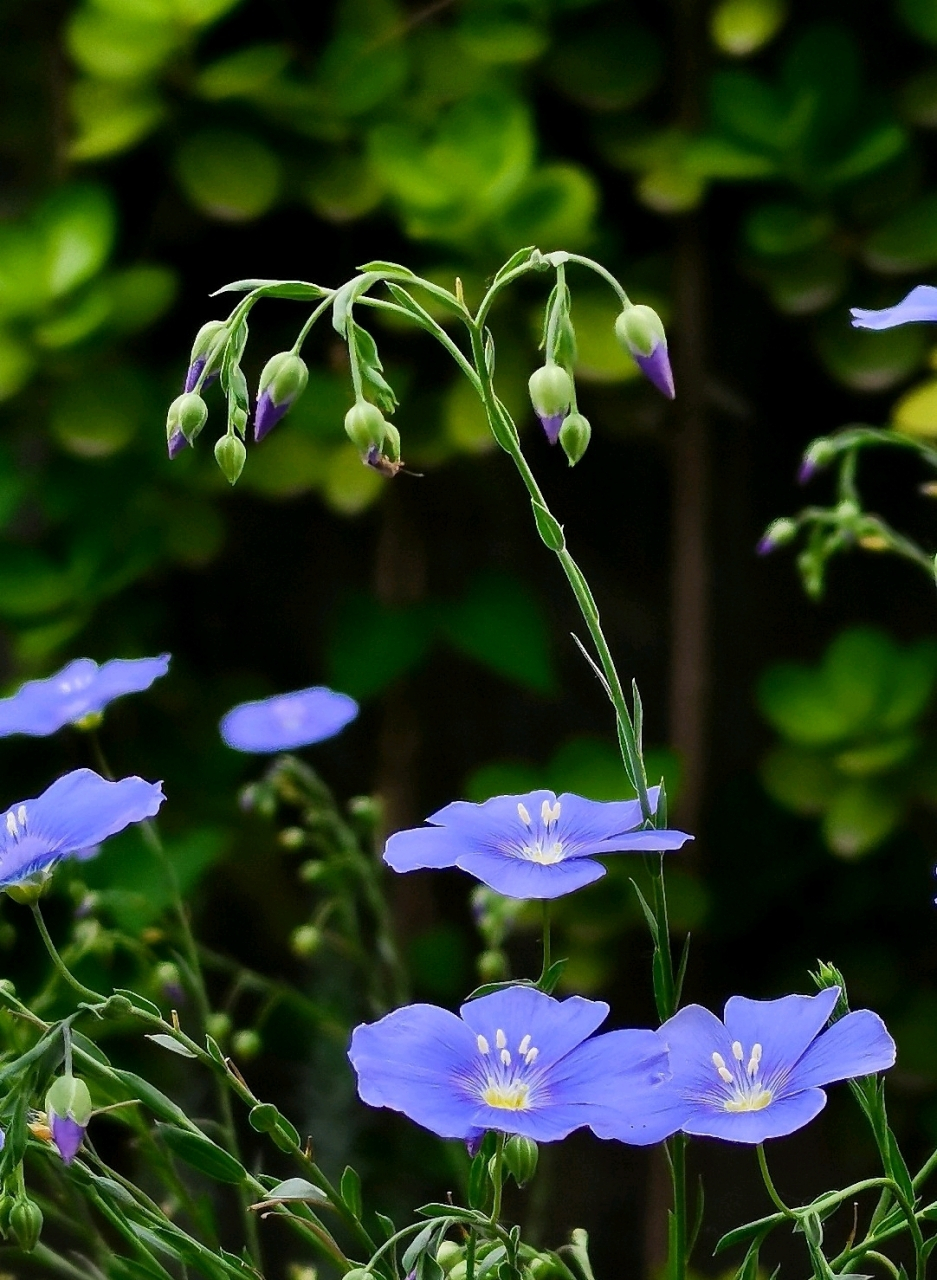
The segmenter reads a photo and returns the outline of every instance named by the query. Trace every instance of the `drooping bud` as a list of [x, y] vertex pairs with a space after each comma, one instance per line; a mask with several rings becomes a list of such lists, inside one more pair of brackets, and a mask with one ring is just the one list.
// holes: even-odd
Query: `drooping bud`
[[759, 541], [756, 548], [757, 554], [762, 555], [768, 554], [780, 546], [785, 545], [793, 540], [797, 533], [798, 527], [796, 522], [787, 518], [781, 518], [776, 520], [769, 526], [764, 535]]
[[839, 996], [829, 1021], [835, 1022], [850, 1012], [846, 989], [845, 981], [841, 972], [831, 962], [818, 961], [818, 970], [809, 974], [819, 990], [835, 987], [839, 988]]
[[168, 448], [170, 459], [174, 458], [188, 444], [192, 444], [204, 426], [208, 416], [208, 408], [201, 396], [193, 392], [186, 392], [175, 399], [170, 406], [167, 415], [166, 431]]
[[155, 981], [161, 989], [164, 997], [175, 1005], [184, 1003], [186, 998], [178, 967], [173, 962], [162, 962], [156, 966], [154, 973]]
[[835, 457], [836, 451], [830, 441], [824, 438], [819, 438], [811, 443], [804, 455], [802, 463], [798, 473], [798, 482], [805, 485], [815, 475], [817, 471], [826, 467]]
[[676, 396], [665, 331], [659, 316], [651, 307], [640, 304], [622, 310], [615, 323], [615, 332], [619, 342], [632, 356], [644, 375], [670, 400]]
[[320, 948], [322, 944], [322, 931], [313, 925], [304, 925], [296, 928], [291, 935], [290, 946], [293, 953], [300, 958], [311, 958]]
[[568, 460], [570, 466], [574, 466], [583, 457], [591, 438], [591, 427], [588, 421], [581, 413], [571, 413], [565, 419], [560, 429], [559, 436], [559, 442]]
[[270, 358], [262, 371], [258, 387], [258, 397], [254, 421], [254, 439], [259, 442], [279, 422], [303, 391], [308, 380], [308, 369], [302, 358], [292, 352], [282, 352]]
[[344, 430], [351, 441], [363, 455], [374, 445], [381, 452], [389, 425], [378, 407], [361, 399], [347, 411], [344, 421]]
[[536, 1171], [538, 1160], [538, 1148], [535, 1141], [525, 1136], [515, 1135], [507, 1140], [504, 1149], [504, 1163], [518, 1185], [522, 1187], [532, 1179]]
[[[200, 328], [194, 341], [190, 355], [190, 361], [185, 378], [184, 391], [191, 392], [195, 387], [210, 357], [212, 364], [201, 386], [206, 387], [217, 378], [220, 370], [220, 357], [224, 346], [219, 340], [223, 334], [227, 334], [227, 324], [223, 321], [210, 321]], [[213, 355], [213, 347], [217, 349]]]
[[246, 447], [237, 435], [224, 435], [215, 443], [214, 454], [216, 461], [229, 483], [233, 486], [237, 481], [243, 469], [246, 459]]
[[454, 1266], [464, 1257], [464, 1249], [453, 1240], [443, 1240], [438, 1247], [435, 1259], [445, 1274], [449, 1274]]
[[23, 1198], [16, 1201], [10, 1210], [9, 1219], [9, 1229], [19, 1248], [28, 1254], [34, 1250], [39, 1240], [43, 1224], [43, 1216], [39, 1206], [29, 1199]]
[[549, 363], [534, 371], [528, 383], [531, 402], [550, 443], [556, 445], [562, 424], [569, 410], [573, 394], [572, 379], [563, 367], [554, 363]]
[[90, 1094], [84, 1081], [66, 1073], [54, 1081], [46, 1096], [45, 1107], [52, 1138], [65, 1164], [71, 1164], [81, 1145], [93, 1109]]
[[247, 1060], [254, 1058], [261, 1052], [263, 1046], [261, 1038], [258, 1032], [252, 1029], [241, 1029], [234, 1034], [231, 1044], [233, 1054], [236, 1058]]

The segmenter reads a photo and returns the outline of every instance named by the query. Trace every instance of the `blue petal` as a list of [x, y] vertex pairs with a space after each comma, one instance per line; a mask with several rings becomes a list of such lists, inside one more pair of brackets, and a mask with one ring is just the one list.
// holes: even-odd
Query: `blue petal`
[[607, 873], [604, 866], [585, 857], [577, 857], [547, 865], [509, 854], [473, 852], [460, 855], [455, 864], [502, 895], [520, 899], [553, 899], [575, 891], [603, 877]]
[[648, 851], [667, 851], [679, 849], [689, 840], [694, 840], [693, 836], [678, 830], [669, 830], [648, 829], [623, 833], [593, 846], [592, 853], [606, 853]]
[[50, 1119], [50, 1125], [52, 1136], [63, 1162], [67, 1165], [71, 1164], [81, 1146], [86, 1129], [76, 1121], [68, 1117], [61, 1117], [53, 1113]]
[[932, 321], [937, 320], [937, 288], [925, 285], [918, 285], [898, 303], [888, 308], [873, 310], [858, 308], [851, 308], [852, 322], [853, 326], [877, 330], [885, 329], [913, 322]]
[[740, 1041], [747, 1058], [754, 1043], [762, 1044], [761, 1072], [766, 1081], [785, 1077], [826, 1023], [839, 997], [839, 988], [832, 986], [814, 996], [792, 995], [773, 1000], [753, 1000], [738, 996], [730, 998], [725, 1009], [725, 1023], [729, 1041]]
[[424, 868], [442, 868], [454, 866], [458, 857], [473, 847], [471, 843], [445, 828], [435, 827], [424, 827], [400, 831], [390, 836], [384, 849], [383, 860], [394, 870], [401, 873]]
[[465, 1079], [478, 1053], [475, 1037], [462, 1020], [446, 1010], [426, 1004], [417, 1004], [393, 1011], [376, 1023], [355, 1028], [348, 1055], [357, 1073], [359, 1097], [369, 1105], [395, 1109], [441, 1137], [465, 1139], [471, 1133], [479, 1099], [467, 1092]]
[[826, 1104], [826, 1096], [820, 1088], [810, 1088], [785, 1097], [776, 1098], [764, 1110], [733, 1113], [700, 1105], [693, 1108], [690, 1117], [683, 1126], [685, 1132], [699, 1136], [708, 1136], [746, 1144], [758, 1144], [767, 1139], [784, 1136], [804, 1126], [817, 1116]]
[[685, 1099], [711, 1098], [715, 1101], [725, 1095], [711, 1057], [715, 1051], [727, 1062], [733, 1061], [731, 1039], [723, 1023], [707, 1009], [696, 1004], [686, 1006], [660, 1027], [659, 1034], [669, 1049], [673, 1088]]
[[244, 752], [270, 753], [309, 745], [334, 736], [358, 715], [358, 704], [349, 696], [318, 686], [239, 705], [230, 710], [220, 722], [220, 734], [228, 746]]
[[0, 817], [0, 887], [14, 883], [53, 864], [66, 855], [84, 853], [131, 824], [155, 815], [164, 799], [160, 783], [149, 783], [138, 777], [129, 777], [116, 782], [107, 781], [89, 769], [79, 769], [59, 778], [40, 797], [17, 803]]
[[595, 1037], [571, 1051], [548, 1076], [550, 1093], [559, 1113], [572, 1106], [580, 1107], [586, 1117], [582, 1120], [600, 1137], [614, 1139], [634, 1145], [648, 1145], [662, 1140], [680, 1129], [689, 1113], [688, 1106], [672, 1087], [666, 1044], [659, 1033], [645, 1030], [619, 1030]]
[[513, 986], [465, 1003], [460, 1009], [461, 1017], [473, 1033], [483, 1035], [492, 1047], [496, 1044], [498, 1030], [502, 1030], [507, 1038], [507, 1048], [514, 1054], [525, 1035], [530, 1035], [530, 1044], [538, 1049], [537, 1066], [542, 1069], [557, 1061], [585, 1040], [608, 1017], [609, 1005], [574, 995], [561, 1001], [531, 987]]
[[158, 678], [167, 673], [170, 656], [166, 654], [156, 658], [125, 660], [115, 659], [100, 666], [91, 659], [76, 659], [50, 678], [26, 682], [12, 697], [0, 700], [0, 737], [21, 734], [45, 736], [55, 732], [66, 724], [75, 722], [90, 714], [101, 712], [111, 701], [126, 694], [145, 690]]
[[521, 795], [498, 796], [481, 803], [454, 801], [432, 814], [426, 821], [459, 834], [461, 839], [474, 841], [483, 846], [498, 847], [501, 843], [515, 842], [525, 836], [525, 827], [519, 815], [519, 805], [523, 805], [536, 821], [544, 802], [552, 806], [557, 798], [553, 791], [540, 790]]
[[870, 1010], [858, 1010], [844, 1016], [814, 1040], [791, 1072], [785, 1093], [871, 1074], [890, 1068], [895, 1063], [896, 1045], [881, 1019]]

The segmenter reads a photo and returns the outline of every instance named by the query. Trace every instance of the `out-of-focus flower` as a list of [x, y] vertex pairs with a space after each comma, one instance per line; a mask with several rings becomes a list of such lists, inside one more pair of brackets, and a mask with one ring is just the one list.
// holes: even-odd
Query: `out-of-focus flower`
[[130, 693], [144, 691], [168, 670], [170, 655], [164, 654], [159, 657], [127, 660], [115, 659], [100, 665], [88, 658], [75, 659], [52, 677], [26, 682], [13, 696], [0, 700], [0, 736], [20, 735], [47, 736], [69, 723], [79, 723], [87, 717], [99, 715], [111, 701]]
[[358, 704], [347, 695], [319, 686], [236, 705], [220, 721], [221, 736], [228, 746], [244, 752], [267, 753], [294, 749], [330, 738], [338, 733], [358, 715]]
[[[457, 866], [506, 897], [551, 899], [570, 893], [604, 876], [606, 871], [593, 855], [623, 852], [679, 849], [691, 836], [679, 831], [643, 829], [639, 801], [597, 802], [567, 792], [557, 797], [552, 791], [540, 790], [528, 794], [496, 797], [480, 804], [462, 801], [452, 802], [426, 819], [432, 825], [398, 832], [388, 839], [383, 858], [396, 872]], [[650, 791], [651, 805], [656, 808], [660, 789]]]
[[937, 321], [937, 287], [926, 285], [918, 285], [899, 302], [890, 307], [878, 309], [851, 308], [852, 323], [854, 327], [881, 330], [915, 322]]
[[102, 842], [130, 825], [154, 816], [165, 798], [160, 783], [151, 783], [134, 776], [117, 781], [108, 781], [89, 769], [78, 769], [61, 777], [40, 796], [17, 803], [0, 816], [0, 889], [12, 886], [42, 875], [67, 856], [89, 857]]
[[791, 1133], [811, 1121], [826, 1104], [824, 1085], [881, 1071], [894, 1065], [895, 1045], [879, 1016], [865, 1009], [848, 1013], [823, 1031], [841, 992], [832, 986], [813, 996], [791, 995], [779, 999], [762, 1001], [732, 996], [725, 1008], [724, 1023], [700, 1005], [685, 1006], [659, 1030], [669, 1049], [672, 1076], [666, 1088], [673, 1096], [673, 1117], [685, 1114], [676, 1126], [688, 1133], [752, 1144]]
[[608, 1005], [576, 996], [560, 1001], [529, 987], [503, 989], [463, 1005], [459, 1016], [430, 1004], [417, 1004], [395, 1010], [376, 1023], [356, 1027], [348, 1054], [357, 1074], [359, 1095], [369, 1105], [395, 1109], [440, 1136], [475, 1143], [486, 1129], [521, 1135], [542, 1143], [558, 1140], [586, 1125], [599, 1136], [639, 1145], [654, 1143], [674, 1132], [677, 1126], [659, 1114], [659, 1100], [666, 1099], [667, 1053], [657, 1033], [645, 1030], [619, 1030], [588, 1039], [608, 1014]]

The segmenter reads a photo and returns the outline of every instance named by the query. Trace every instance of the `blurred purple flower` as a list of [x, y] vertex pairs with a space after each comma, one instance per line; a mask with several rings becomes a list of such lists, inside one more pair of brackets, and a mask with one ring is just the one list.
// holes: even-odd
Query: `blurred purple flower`
[[0, 816], [0, 889], [16, 884], [50, 869], [63, 858], [71, 855], [89, 857], [102, 842], [130, 825], [155, 815], [164, 799], [160, 783], [150, 783], [134, 776], [117, 781], [108, 781], [89, 769], [78, 769], [59, 778], [39, 797], [19, 802]]
[[[568, 793], [557, 796], [552, 791], [540, 790], [528, 794], [496, 797], [480, 804], [457, 800], [427, 818], [432, 825], [399, 832], [389, 837], [383, 859], [397, 872], [457, 866], [507, 897], [550, 899], [568, 894], [604, 876], [607, 870], [592, 856], [617, 852], [679, 849], [691, 836], [679, 831], [643, 829], [639, 801], [596, 802]], [[650, 789], [651, 806], [656, 808], [660, 789]]]
[[814, 996], [792, 995], [764, 1002], [735, 996], [726, 1003], [724, 1023], [699, 1004], [685, 1007], [659, 1029], [669, 1049], [672, 1077], [667, 1087], [673, 1096], [672, 1119], [687, 1133], [751, 1144], [789, 1134], [811, 1121], [826, 1104], [824, 1085], [881, 1071], [894, 1065], [895, 1045], [879, 1016], [865, 1009], [849, 1013], [824, 1030], [841, 990], [832, 986]]
[[937, 321], [937, 287], [925, 285], [918, 285], [899, 302], [890, 307], [876, 310], [857, 308], [851, 308], [852, 326], [876, 330], [881, 330], [915, 322]]
[[522, 1135], [539, 1142], [555, 1141], [586, 1125], [598, 1136], [643, 1146], [662, 1140], [676, 1130], [667, 1108], [668, 1057], [659, 1034], [646, 1030], [619, 1030], [588, 1039], [609, 1013], [607, 1004], [574, 996], [560, 1001], [530, 987], [515, 986], [463, 1004], [459, 1016], [430, 1004], [417, 1004], [395, 1010], [376, 1023], [356, 1027], [348, 1054], [357, 1074], [359, 1095], [367, 1105], [396, 1109], [439, 1136], [475, 1143], [486, 1129]]
[[220, 722], [221, 736], [227, 745], [239, 751], [261, 753], [289, 750], [312, 744], [334, 736], [358, 715], [358, 704], [347, 695], [319, 686], [240, 704], [229, 711]]
[[54, 733], [66, 724], [79, 722], [86, 716], [98, 714], [112, 701], [126, 694], [145, 690], [168, 670], [170, 655], [166, 654], [154, 658], [109, 661], [100, 666], [89, 658], [76, 659], [50, 678], [26, 682], [13, 696], [0, 700], [0, 737], [21, 734], [44, 736]]

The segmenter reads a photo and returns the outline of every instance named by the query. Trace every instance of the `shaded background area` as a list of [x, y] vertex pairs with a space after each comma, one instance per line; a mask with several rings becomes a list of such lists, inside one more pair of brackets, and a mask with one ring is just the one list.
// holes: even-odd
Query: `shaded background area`
[[[727, 996], [805, 990], [817, 956], [840, 965], [855, 1003], [875, 1006], [900, 1041], [889, 1104], [911, 1154], [937, 1138], [937, 976], [932, 879], [937, 763], [931, 697], [936, 672], [933, 585], [915, 569], [860, 551], [835, 563], [825, 599], [808, 601], [787, 551], [759, 560], [753, 548], [768, 521], [801, 505], [795, 473], [808, 440], [853, 420], [927, 437], [937, 434], [936, 347], [922, 325], [876, 336], [848, 328], [847, 305], [887, 305], [937, 269], [937, 6], [932, 1], [748, 0], [645, 6], [609, 0], [349, 0], [312, 6], [278, 0], [7, 0], [0, 68], [0, 637], [4, 683], [53, 670], [70, 657], [174, 653], [171, 678], [109, 716], [105, 743], [116, 769], [166, 778], [168, 837], [209, 947], [297, 984], [338, 1019], [337, 1033], [243, 990], [232, 1008], [231, 1043], [254, 1083], [312, 1133], [329, 1168], [355, 1153], [375, 1203], [399, 1216], [463, 1176], [461, 1153], [356, 1106], [343, 1056], [342, 1029], [363, 1014], [353, 978], [329, 946], [310, 955], [297, 932], [314, 914], [317, 892], [273, 824], [238, 811], [235, 790], [261, 770], [220, 746], [216, 719], [236, 699], [326, 681], [362, 700], [359, 722], [307, 756], [342, 798], [377, 792], [388, 829], [417, 821], [450, 798], [546, 784], [608, 799], [627, 793], [602, 692], [569, 639], [577, 617], [506, 463], [490, 446], [481, 413], [430, 341], [374, 320], [373, 331], [397, 394], [406, 472], [389, 483], [363, 467], [341, 429], [352, 396], [344, 352], [327, 327], [309, 340], [310, 388], [229, 490], [210, 456], [221, 400], [199, 445], [170, 464], [164, 455], [164, 407], [179, 389], [193, 332], [226, 309], [206, 295], [234, 277], [290, 276], [336, 285], [369, 258], [397, 259], [449, 284], [459, 275], [471, 301], [502, 260], [524, 243], [589, 251], [664, 316], [672, 341], [679, 399], [666, 404], [613, 342], [614, 299], [571, 271], [581, 406], [594, 425], [593, 445], [575, 472], [542, 438], [525, 400], [546, 289], [527, 283], [493, 314], [501, 397], [523, 424], [529, 458], [594, 589], [622, 675], [640, 682], [655, 769], [666, 773], [678, 818], [699, 836], [691, 854], [674, 859], [674, 931], [694, 934], [687, 995], [718, 1007]], [[580, 1223], [593, 1233], [597, 1274], [658, 1263], [658, 1174], [648, 1157], [579, 1136], [570, 1143], [571, 1176], [551, 1153], [539, 1188], [511, 1208], [549, 1243]], [[622, 858], [599, 887], [562, 906], [560, 928], [569, 988], [611, 1001], [615, 1024], [650, 1024], [649, 953]], [[473, 984], [480, 951], [465, 880], [453, 872], [389, 885], [416, 995], [454, 1005]], [[99, 899], [86, 934], [86, 963], [120, 968], [107, 937], [113, 923], [142, 937], [156, 928], [160, 904], [129, 836], [86, 874]], [[865, 1169], [871, 1151], [837, 1096], [820, 1124], [778, 1146], [778, 1187], [794, 1200]], [[710, 1190], [698, 1266], [723, 1228], [766, 1209], [744, 1152], [698, 1143]], [[881, 456], [863, 464], [869, 502], [931, 546], [932, 514], [915, 466]], [[86, 762], [86, 744], [74, 734], [49, 743], [0, 743], [5, 803], [43, 788], [59, 770]], [[255, 313], [245, 369], [254, 382], [269, 355], [289, 345], [306, 312], [298, 303], [268, 303]], [[40, 962], [17, 908], [4, 905], [4, 969], [29, 988]], [[516, 973], [536, 964], [536, 939], [523, 918], [506, 951]], [[84, 891], [75, 881], [54, 905], [64, 932]], [[831, 500], [822, 474], [808, 496]]]

